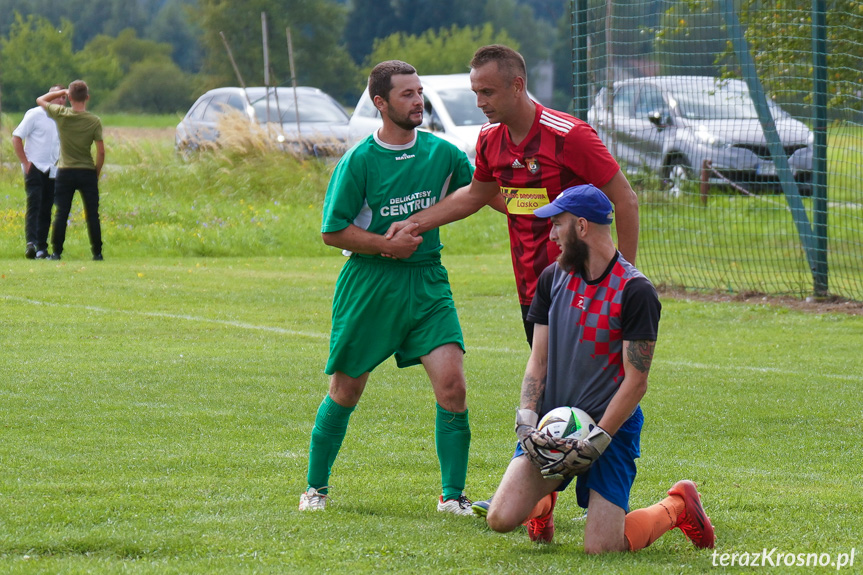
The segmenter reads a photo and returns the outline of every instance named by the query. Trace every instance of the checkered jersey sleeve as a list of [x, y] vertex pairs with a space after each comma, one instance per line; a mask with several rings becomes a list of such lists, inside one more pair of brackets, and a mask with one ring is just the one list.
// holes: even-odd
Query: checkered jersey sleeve
[[657, 341], [658, 328], [661, 312], [661, 304], [654, 287], [646, 277], [634, 277], [627, 282], [623, 291], [621, 312], [622, 334], [622, 339], [626, 341]]

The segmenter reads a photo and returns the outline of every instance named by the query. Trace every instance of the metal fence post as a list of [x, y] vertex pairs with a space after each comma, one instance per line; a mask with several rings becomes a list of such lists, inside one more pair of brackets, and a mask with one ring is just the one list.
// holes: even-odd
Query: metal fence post
[[792, 176], [788, 163], [788, 159], [778, 135], [772, 115], [768, 107], [762, 85], [758, 77], [756, 66], [735, 9], [733, 0], [725, 0], [722, 4], [724, 18], [726, 22], [728, 35], [742, 70], [742, 74], [748, 86], [776, 170], [785, 199], [790, 209], [810, 271], [814, 279], [816, 275], [816, 251], [813, 231], [804, 205], [798, 191], [798, 187]]
[[573, 84], [573, 116], [586, 121], [589, 106], [588, 95], [588, 86], [589, 82], [588, 75], [587, 40], [588, 30], [587, 23], [588, 13], [587, 0], [572, 0], [571, 7], [572, 66]]
[[813, 270], [814, 295], [819, 298], [828, 295], [828, 280], [827, 171], [827, 55], [826, 28], [826, 0], [814, 0], [812, 6], [813, 97], [813, 131], [814, 135], [812, 177], [814, 253], [815, 259]]

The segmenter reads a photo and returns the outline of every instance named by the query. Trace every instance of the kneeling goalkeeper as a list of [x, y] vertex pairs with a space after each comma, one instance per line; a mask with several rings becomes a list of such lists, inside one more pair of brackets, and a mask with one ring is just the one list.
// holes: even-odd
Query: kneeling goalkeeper
[[[533, 346], [524, 377], [515, 428], [520, 442], [488, 509], [487, 522], [492, 529], [506, 533], [525, 523], [531, 541], [551, 542], [554, 532], [553, 511], [558, 495], [574, 478], [578, 504], [587, 510], [584, 543], [588, 554], [642, 549], [676, 526], [699, 548], [712, 548], [715, 534], [692, 481], [679, 481], [669, 491], [666, 499], [650, 507], [629, 512], [629, 494], [636, 475], [635, 461], [640, 451], [640, 435], [643, 419], [639, 401], [644, 395], [658, 331], [661, 306], [652, 283], [617, 252], [610, 233], [613, 206], [601, 190], [589, 184], [568, 188], [550, 204], [533, 211], [536, 216], [551, 219], [550, 239], [562, 249], [558, 260], [543, 271], [527, 319], [535, 323]], [[563, 405], [583, 408], [597, 423], [585, 440], [558, 440], [536, 432], [538, 416]], [[543, 448], [562, 451], [562, 458], [549, 463], [536, 450]]]

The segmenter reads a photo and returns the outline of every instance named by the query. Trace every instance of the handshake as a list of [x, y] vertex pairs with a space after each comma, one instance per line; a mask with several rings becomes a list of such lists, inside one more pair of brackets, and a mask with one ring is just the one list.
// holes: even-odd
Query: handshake
[[384, 238], [387, 242], [385, 250], [380, 254], [385, 257], [396, 259], [405, 259], [411, 256], [423, 241], [422, 236], [417, 233], [418, 224], [407, 220], [392, 223]]
[[598, 426], [594, 427], [585, 439], [569, 439], [552, 437], [537, 430], [538, 414], [528, 409], [518, 409], [516, 420], [516, 433], [521, 446], [530, 461], [538, 468], [546, 479], [567, 479], [586, 473], [590, 467], [601, 455], [611, 442], [611, 436]]

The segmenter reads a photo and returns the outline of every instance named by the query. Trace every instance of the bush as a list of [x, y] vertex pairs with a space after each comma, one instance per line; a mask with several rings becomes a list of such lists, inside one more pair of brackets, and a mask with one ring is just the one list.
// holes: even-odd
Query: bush
[[173, 62], [157, 61], [146, 61], [134, 65], [121, 83], [110, 95], [101, 109], [137, 113], [151, 113], [162, 114], [186, 111], [194, 100], [190, 89], [191, 79]]

